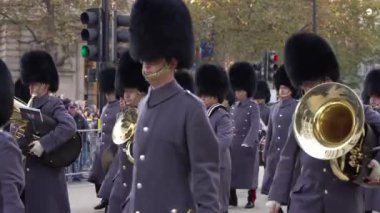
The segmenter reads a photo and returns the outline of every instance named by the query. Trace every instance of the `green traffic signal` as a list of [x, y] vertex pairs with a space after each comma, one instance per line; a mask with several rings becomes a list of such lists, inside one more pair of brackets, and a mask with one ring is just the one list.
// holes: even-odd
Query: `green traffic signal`
[[88, 46], [85, 45], [81, 47], [81, 56], [85, 58], [87, 58], [89, 56], [90, 52]]

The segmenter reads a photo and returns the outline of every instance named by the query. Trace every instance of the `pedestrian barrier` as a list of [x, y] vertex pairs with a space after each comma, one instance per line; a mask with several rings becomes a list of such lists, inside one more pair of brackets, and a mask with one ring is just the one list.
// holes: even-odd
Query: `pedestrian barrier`
[[100, 129], [84, 129], [82, 130], [77, 130], [81, 137], [82, 144], [82, 148], [80, 154], [76, 160], [69, 166], [65, 168], [65, 173], [67, 181], [80, 181], [88, 178], [88, 175], [91, 168], [95, 153], [96, 149], [100, 142]]

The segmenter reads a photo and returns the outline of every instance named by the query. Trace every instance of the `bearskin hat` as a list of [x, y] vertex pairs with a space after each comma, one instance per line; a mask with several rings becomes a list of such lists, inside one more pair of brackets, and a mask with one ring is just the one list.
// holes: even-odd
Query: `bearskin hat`
[[188, 90], [193, 93], [194, 91], [194, 81], [192, 75], [187, 71], [183, 69], [182, 69], [175, 71], [175, 78], [179, 85], [185, 89]]
[[130, 45], [131, 51], [131, 56], [138, 61], [149, 61], [161, 58], [176, 58], [178, 61], [177, 69], [186, 68], [190, 68], [192, 65], [195, 51], [194, 46], [194, 40], [191, 17], [188, 8], [182, 0], [138, 0], [134, 5], [131, 14], [131, 24], [130, 29], [131, 41]]
[[124, 89], [127, 88], [133, 88], [137, 89], [142, 92], [147, 93], [149, 85], [149, 83], [147, 82], [142, 74], [142, 64], [133, 60], [130, 55], [129, 51], [127, 51], [122, 54], [116, 75], [115, 83], [115, 87], [117, 91], [122, 91], [122, 93], [124, 93]]
[[298, 95], [298, 90], [295, 88], [293, 86], [289, 79], [285, 68], [283, 64], [282, 66], [280, 66], [278, 70], [274, 73], [273, 79], [275, 87], [277, 92], [279, 91], [281, 85], [288, 87], [291, 91], [292, 92], [292, 96], [295, 97]]
[[116, 70], [113, 68], [109, 67], [100, 71], [98, 74], [99, 88], [100, 92], [106, 93], [110, 93], [115, 92], [115, 76]]
[[367, 104], [369, 103], [369, 98], [374, 95], [376, 96], [380, 96], [380, 84], [379, 86], [380, 80], [380, 69], [374, 69], [376, 70], [371, 70], [366, 76], [364, 83], [364, 86], [362, 96], [366, 105]]
[[0, 126], [2, 126], [7, 123], [11, 116], [13, 111], [14, 88], [14, 86], [12, 78], [10, 73], [5, 63], [0, 59], [0, 80], [1, 84], [0, 89], [0, 102], [2, 105], [2, 107], [0, 111]]
[[44, 51], [39, 50], [35, 50], [26, 53], [22, 56], [21, 61], [21, 78], [23, 83], [27, 85], [31, 83], [44, 83], [49, 85], [49, 91], [54, 93], [58, 90], [59, 86], [59, 76], [55, 65], [53, 59], [50, 54]]
[[257, 86], [256, 91], [254, 95], [254, 99], [265, 99], [265, 103], [269, 103], [271, 96], [270, 90], [268, 85], [267, 82], [263, 81], [264, 80], [260, 80], [257, 82]]
[[219, 103], [222, 103], [226, 96], [229, 88], [229, 80], [226, 71], [221, 67], [216, 65], [208, 64], [204, 64], [197, 69], [196, 74], [195, 80], [197, 88], [197, 94], [200, 95], [206, 95], [210, 96], [215, 97], [217, 98]]
[[237, 90], [244, 90], [248, 93], [247, 94], [248, 97], [252, 97], [252, 94], [254, 94], [256, 87], [256, 75], [252, 66], [252, 65], [246, 62], [236, 62], [230, 67], [229, 71], [229, 75], [232, 88], [236, 91]]
[[285, 47], [285, 68], [290, 80], [295, 87], [299, 87], [302, 83], [306, 81], [325, 80], [329, 79], [332, 81], [338, 81], [340, 76], [338, 62], [332, 49], [328, 43], [321, 37], [315, 34], [309, 33], [299, 33], [291, 36], [287, 41]]
[[27, 85], [23, 84], [21, 78], [19, 78], [15, 83], [15, 87], [14, 96], [16, 97], [25, 103], [27, 103], [31, 97], [29, 89]]

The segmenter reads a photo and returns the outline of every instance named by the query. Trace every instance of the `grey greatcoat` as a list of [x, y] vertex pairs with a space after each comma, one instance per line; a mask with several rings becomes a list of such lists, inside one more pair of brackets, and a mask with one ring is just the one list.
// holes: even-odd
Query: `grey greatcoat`
[[288, 99], [277, 102], [272, 108], [270, 116], [267, 135], [266, 139], [266, 143], [264, 152], [264, 156], [266, 156], [266, 166], [262, 186], [262, 193], [267, 195], [271, 186], [278, 162], [280, 158], [280, 154], [285, 144], [292, 121], [292, 117], [295, 109], [298, 103], [298, 101], [292, 98]]
[[[27, 154], [25, 165], [26, 180], [24, 198], [26, 213], [43, 213], [47, 212], [62, 213], [66, 213], [70, 212], [70, 208], [66, 182], [64, 172], [64, 168], [52, 168], [41, 163], [36, 157]], [[60, 99], [56, 97], [47, 95], [42, 97], [37, 97], [33, 99], [32, 107], [40, 109], [43, 114], [53, 118], [58, 123], [55, 129], [42, 137], [39, 140], [44, 150], [48, 153], [54, 151], [61, 145], [66, 142], [75, 134], [76, 128], [75, 122], [72, 116], [68, 113]]]
[[111, 163], [105, 176], [100, 189], [98, 193], [98, 197], [101, 198], [105, 198], [103, 199], [109, 200], [111, 192], [115, 178], [117, 172], [119, 167], [119, 159], [117, 158], [117, 154], [116, 154]]
[[141, 102], [137, 127], [135, 134], [133, 151], [135, 158], [132, 187], [124, 212], [160, 213], [173, 212], [186, 212], [191, 209], [198, 213], [220, 213], [218, 198], [219, 194], [219, 146], [207, 117], [205, 108], [199, 99], [182, 88], [174, 80], [169, 83], [155, 90], [150, 89], [147, 95]]
[[24, 205], [21, 199], [21, 193], [23, 192], [25, 184], [25, 179], [22, 162], [22, 158], [21, 151], [11, 135], [6, 132], [1, 131], [0, 134], [0, 213], [25, 213]]
[[[88, 180], [90, 182], [97, 184], [102, 184], [107, 171], [104, 171], [102, 164], [102, 158], [105, 150], [110, 151], [112, 155], [115, 155], [117, 151], [117, 146], [113, 143], [112, 138], [112, 132], [114, 125], [116, 121], [116, 115], [120, 112], [120, 108], [119, 101], [114, 101], [106, 104], [103, 108], [101, 116], [101, 137], [99, 146], [97, 146], [93, 163]], [[108, 164], [108, 167], [111, 163], [111, 160]]]
[[117, 172], [114, 178], [114, 180], [109, 201], [109, 207], [107, 213], [121, 213], [122, 211], [123, 205], [127, 197], [130, 192], [132, 182], [133, 168], [133, 164], [127, 159], [126, 152], [125, 144], [120, 145], [117, 153], [117, 157], [119, 162], [119, 167]]
[[[269, 195], [269, 199], [282, 203], [286, 203], [290, 193], [291, 202], [288, 213], [334, 213], [338, 212], [353, 213], [359, 213], [364, 212], [364, 201], [360, 186], [349, 182], [345, 182], [338, 180], [332, 172], [329, 161], [319, 160], [311, 157], [299, 148], [294, 135], [294, 131], [290, 131], [289, 136], [281, 155]], [[374, 129], [378, 134], [380, 131], [380, 115], [368, 107], [365, 107], [365, 116], [366, 120]], [[301, 172], [293, 188], [291, 188], [292, 176], [297, 157], [299, 157], [299, 162], [302, 167]]]
[[230, 148], [232, 140], [233, 134], [233, 125], [231, 115], [227, 112], [226, 108], [222, 107], [213, 108], [213, 106], [208, 109], [208, 113], [211, 125], [217, 137], [219, 143], [220, 169], [220, 185], [219, 189], [220, 191], [220, 195], [219, 199], [221, 207], [221, 212], [223, 213], [228, 212], [229, 198], [230, 191], [231, 173], [231, 163]]
[[[258, 175], [255, 170], [258, 166], [258, 138], [260, 126], [260, 115], [258, 106], [252, 99], [248, 99], [242, 102], [236, 102], [231, 108], [231, 112], [234, 122], [235, 130], [231, 148], [232, 175], [231, 178], [231, 188], [238, 189], [253, 189], [257, 188], [258, 183]], [[242, 144], [249, 146], [250, 147], [243, 147]]]

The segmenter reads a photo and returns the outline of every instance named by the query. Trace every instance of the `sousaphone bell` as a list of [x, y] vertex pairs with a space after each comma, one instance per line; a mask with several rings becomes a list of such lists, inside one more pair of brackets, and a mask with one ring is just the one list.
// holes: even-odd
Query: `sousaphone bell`
[[312, 157], [323, 160], [330, 160], [332, 171], [341, 181], [350, 181], [361, 185], [365, 185], [365, 178], [369, 175], [370, 171], [367, 166], [370, 161], [374, 156], [372, 149], [376, 146], [377, 138], [369, 124], [365, 124], [364, 108], [358, 95], [348, 87], [339, 83], [324, 83], [313, 88], [306, 93], [300, 101], [293, 116], [293, 130], [298, 143], [302, 150]]

